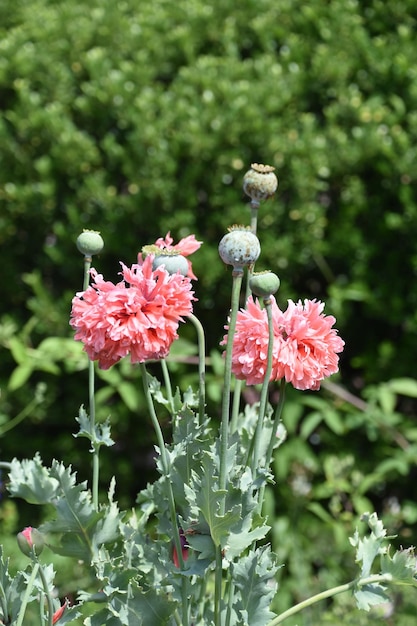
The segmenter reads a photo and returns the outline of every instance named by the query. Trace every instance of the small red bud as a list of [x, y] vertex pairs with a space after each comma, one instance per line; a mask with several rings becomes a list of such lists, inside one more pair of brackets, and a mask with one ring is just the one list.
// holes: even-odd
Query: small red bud
[[55, 624], [59, 621], [68, 605], [68, 600], [65, 600], [64, 604], [59, 608], [55, 612], [52, 617], [52, 623]]
[[19, 547], [23, 553], [27, 556], [40, 555], [43, 549], [44, 545], [44, 539], [42, 534], [35, 528], [27, 527], [17, 535], [17, 540]]
[[[181, 548], [181, 549], [183, 561], [186, 561], [188, 557], [188, 545], [187, 545], [185, 536], [183, 531], [180, 527], [179, 531]], [[174, 565], [178, 568], [180, 567], [179, 558], [174, 544], [172, 557], [173, 559]]]

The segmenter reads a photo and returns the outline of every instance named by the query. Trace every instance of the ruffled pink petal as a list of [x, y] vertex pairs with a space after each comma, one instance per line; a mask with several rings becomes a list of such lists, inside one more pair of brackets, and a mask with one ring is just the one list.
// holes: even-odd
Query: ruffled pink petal
[[[274, 338], [271, 380], [279, 380], [283, 378], [297, 389], [307, 389], [316, 390], [320, 388], [320, 381], [338, 371], [339, 354], [343, 349], [344, 343], [333, 327], [336, 318], [323, 315], [324, 304], [315, 300], [306, 300], [295, 303], [290, 300], [286, 311], [282, 312], [272, 297], [272, 311]], [[262, 383], [266, 372], [268, 344], [269, 337], [266, 311], [260, 307], [259, 302], [249, 298], [246, 309], [239, 311], [237, 318], [232, 355], [232, 370], [237, 378], [245, 380], [250, 385]], [[227, 340], [227, 334], [222, 341], [223, 346]]]
[[123, 280], [116, 285], [106, 280], [93, 269], [91, 273], [93, 282], [85, 292], [79, 293], [73, 298], [70, 324], [75, 330], [75, 339], [83, 342], [85, 350], [91, 360], [97, 360], [101, 369], [107, 369], [129, 353], [133, 363], [162, 358], [168, 354], [172, 342], [178, 337], [177, 332], [179, 322], [192, 312], [193, 294], [191, 280], [178, 274], [172, 276], [162, 267], [152, 271], [152, 259], [149, 255], [142, 263], [135, 264], [129, 268], [121, 263]]

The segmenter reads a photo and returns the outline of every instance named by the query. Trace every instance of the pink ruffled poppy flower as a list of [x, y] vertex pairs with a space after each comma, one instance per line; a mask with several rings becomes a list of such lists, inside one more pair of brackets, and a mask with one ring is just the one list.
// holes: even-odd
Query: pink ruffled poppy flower
[[[270, 381], [284, 379], [298, 390], [318, 390], [323, 379], [338, 371], [339, 353], [343, 350], [344, 342], [333, 327], [336, 320], [333, 316], [323, 315], [324, 303], [314, 300], [306, 300], [295, 303], [289, 299], [287, 311], [282, 312], [277, 305], [275, 299], [271, 296], [274, 337], [272, 370]], [[261, 384], [264, 380], [267, 363], [268, 341], [268, 327], [266, 311], [260, 307], [259, 302], [250, 297], [246, 308], [238, 312], [232, 355], [232, 370], [236, 377], [245, 381], [250, 385]], [[223, 346], [227, 340], [227, 334], [222, 341]]]
[[[164, 238], [158, 238], [154, 244], [163, 250], [174, 250], [180, 253], [182, 256], [187, 257], [199, 249], [203, 242], [197, 241], [194, 234], [181, 239], [177, 244], [173, 245], [173, 238], [171, 237], [170, 230]], [[188, 277], [197, 281], [197, 279], [192, 270], [191, 260], [187, 259], [189, 269], [188, 272]]]
[[98, 360], [100, 369], [108, 369], [126, 355], [130, 354], [131, 362], [138, 363], [166, 357], [172, 343], [178, 336], [177, 331], [180, 320], [192, 313], [192, 302], [195, 298], [193, 292], [190, 278], [177, 274], [170, 275], [163, 267], [152, 270], [153, 255], [149, 255], [145, 260], [133, 265], [130, 269], [121, 262], [123, 280], [116, 284], [106, 280], [93, 269], [90, 271], [93, 281], [86, 291], [78, 293], [73, 297], [70, 324], [75, 330], [75, 339], [83, 342], [85, 350], [91, 360]]

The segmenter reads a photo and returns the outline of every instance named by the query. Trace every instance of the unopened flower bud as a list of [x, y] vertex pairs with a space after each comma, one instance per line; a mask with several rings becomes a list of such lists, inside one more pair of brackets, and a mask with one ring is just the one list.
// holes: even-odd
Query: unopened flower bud
[[243, 226], [236, 225], [229, 228], [229, 232], [222, 238], [219, 244], [219, 254], [224, 263], [231, 265], [236, 269], [241, 269], [245, 266], [249, 266], [254, 264], [260, 255], [260, 243], [256, 235], [249, 229]]
[[68, 600], [65, 600], [64, 604], [61, 605], [54, 613], [52, 617], [52, 623], [53, 625], [57, 624], [60, 619], [63, 615], [65, 611], [68, 606]]
[[17, 540], [19, 547], [23, 553], [27, 556], [33, 556], [33, 554], [40, 555], [43, 549], [44, 545], [44, 539], [42, 534], [35, 528], [30, 527], [26, 527], [23, 531], [19, 532], [17, 536]]
[[254, 206], [259, 205], [261, 200], [265, 200], [273, 196], [278, 186], [278, 181], [276, 176], [274, 173], [274, 167], [255, 163], [251, 165], [251, 169], [246, 172], [243, 179], [243, 190], [251, 199]]
[[251, 276], [249, 282], [249, 286], [252, 292], [257, 296], [261, 298], [266, 298], [271, 295], [275, 294], [278, 290], [280, 285], [280, 280], [277, 275], [270, 271], [264, 271], [266, 272], [255, 273]]
[[101, 252], [104, 246], [104, 242], [99, 232], [90, 230], [85, 230], [77, 237], [76, 243], [78, 250], [83, 254], [88, 257], [92, 256]]

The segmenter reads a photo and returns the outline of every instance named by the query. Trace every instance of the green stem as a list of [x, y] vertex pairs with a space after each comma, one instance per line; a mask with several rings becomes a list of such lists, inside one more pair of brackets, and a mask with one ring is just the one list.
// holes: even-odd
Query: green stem
[[189, 317], [190, 321], [194, 324], [197, 334], [198, 349], [199, 357], [199, 419], [200, 425], [203, 423], [205, 414], [205, 362], [206, 358], [205, 349], [205, 338], [204, 329], [201, 323], [194, 314], [190, 314]]
[[42, 567], [40, 564], [39, 572], [42, 583], [44, 590], [45, 595], [47, 599], [48, 609], [48, 626], [53, 626], [53, 618], [54, 610], [53, 605], [52, 598], [44, 572]]
[[[280, 387], [279, 398], [278, 403], [276, 407], [273, 425], [272, 427], [271, 436], [265, 457], [265, 467], [269, 469], [276, 441], [276, 435], [279, 424], [280, 424], [282, 412], [285, 400], [285, 391], [286, 385], [285, 378], [282, 378], [280, 382]], [[262, 484], [259, 491], [258, 498], [258, 510], [260, 514], [262, 507], [265, 488], [265, 484]]]
[[240, 410], [240, 400], [243, 384], [244, 386], [244, 381], [236, 378], [235, 382], [233, 395], [232, 414], [230, 425], [230, 433], [233, 434], [237, 429], [238, 422]]
[[85, 256], [84, 259], [84, 264], [83, 285], [83, 291], [86, 291], [89, 285], [90, 279], [90, 270], [92, 261], [92, 257], [90, 256]]
[[215, 581], [214, 598], [214, 608], [215, 626], [221, 626], [221, 610], [222, 588], [222, 550], [220, 545], [216, 547]]
[[265, 459], [265, 466], [268, 468], [270, 464], [272, 457], [273, 452], [275, 445], [277, 429], [281, 421], [281, 417], [284, 404], [285, 400], [285, 395], [286, 383], [285, 378], [282, 378], [280, 382], [279, 398], [275, 413], [272, 431], [270, 440], [266, 454]]
[[[228, 432], [229, 429], [230, 397], [232, 366], [233, 342], [239, 305], [239, 299], [243, 274], [243, 270], [238, 269], [233, 271], [233, 279], [230, 316], [225, 358], [224, 381], [222, 403], [222, 411], [220, 435], [220, 455], [219, 490], [225, 490], [226, 486], [227, 470]], [[220, 509], [220, 515], [224, 515], [225, 505], [225, 498], [222, 498]]]
[[[223, 387], [222, 408], [222, 413], [220, 431], [220, 457], [219, 480], [219, 490], [225, 493], [221, 497], [219, 509], [220, 516], [224, 515], [226, 506], [227, 463], [228, 441], [230, 410], [230, 397], [232, 370], [232, 364], [233, 342], [236, 324], [243, 273], [243, 269], [233, 269], [233, 279], [230, 316], [225, 358], [224, 383]], [[221, 626], [221, 602], [222, 580], [222, 550], [220, 544], [216, 549], [215, 592], [215, 626]]]
[[[89, 408], [89, 412], [91, 432], [93, 433], [95, 428], [96, 413], [95, 410], [95, 371], [93, 361], [89, 360], [88, 373], [88, 386]], [[99, 454], [100, 446], [92, 444], [93, 461], [92, 492], [92, 500], [96, 510], [98, 506], [99, 464]], [[90, 270], [93, 257], [85, 255], [84, 260], [83, 291], [87, 290], [90, 282]]]
[[20, 413], [10, 420], [0, 428], [0, 438], [6, 433], [15, 427], [25, 419], [40, 402], [40, 400], [36, 396], [19, 412]]
[[254, 436], [254, 444], [251, 468], [253, 477], [256, 474], [258, 467], [262, 434], [266, 409], [268, 398], [269, 383], [272, 371], [273, 351], [274, 334], [271, 302], [271, 298], [265, 298], [264, 301], [267, 316], [269, 337], [268, 335], [268, 342], [267, 363], [261, 393], [258, 419]]
[[289, 617], [296, 614], [302, 610], [311, 606], [321, 601], [339, 594], [350, 590], [354, 588], [376, 583], [385, 583], [392, 582], [391, 577], [386, 575], [376, 575], [358, 580], [354, 580], [348, 583], [334, 587], [323, 592], [317, 594], [295, 605], [282, 613], [267, 624], [267, 626], [276, 626]]
[[227, 596], [228, 598], [228, 602], [226, 615], [225, 626], [230, 626], [232, 615], [232, 610], [234, 598], [235, 585], [234, 584], [233, 561], [230, 564], [230, 572], [228, 590]]
[[[170, 466], [162, 431], [156, 413], [148, 383], [148, 377], [145, 363], [140, 364], [144, 392], [149, 412], [156, 436], [160, 454], [163, 472], [165, 477], [168, 493], [168, 505], [172, 528], [174, 544], [178, 558], [180, 569], [184, 570], [184, 561], [182, 551], [175, 504], [170, 475]], [[187, 591], [188, 583], [185, 576], [182, 581], [182, 626], [188, 626], [188, 600]]]
[[15, 626], [22, 626], [24, 617], [29, 600], [39, 568], [39, 563], [35, 563], [33, 567], [32, 572], [26, 587], [25, 593], [23, 597], [16, 624]]
[[164, 381], [168, 402], [169, 402], [171, 415], [174, 415], [175, 410], [170, 377], [167, 363], [165, 359], [161, 359], [161, 365]]
[[[240, 398], [244, 382], [243, 380], [236, 380], [233, 397], [232, 413], [230, 425], [230, 433], [236, 432], [239, 415], [240, 403]], [[250, 226], [252, 233], [256, 235], [257, 231], [257, 223], [259, 203], [254, 202], [252, 201], [250, 205], [251, 211], [251, 217]], [[245, 306], [250, 293], [249, 282], [254, 270], [254, 266], [249, 266], [246, 279], [245, 300]]]
[[[89, 412], [91, 433], [94, 433], [96, 416], [95, 407], [95, 373], [93, 361], [89, 360], [89, 373], [88, 377], [89, 383]], [[96, 444], [92, 443], [93, 464], [92, 489], [92, 496], [93, 506], [98, 510], [98, 497], [99, 475], [100, 466], [99, 463], [99, 456], [100, 446]]]

